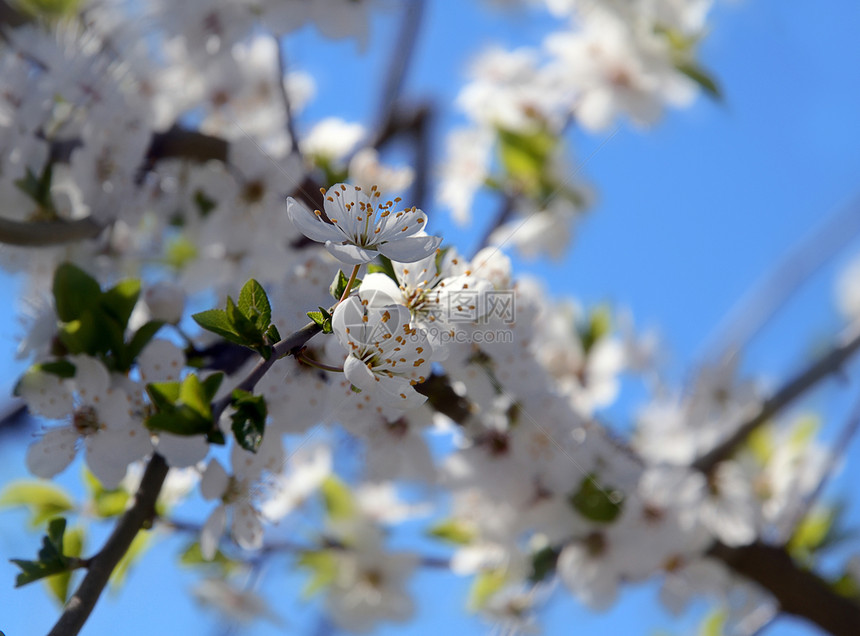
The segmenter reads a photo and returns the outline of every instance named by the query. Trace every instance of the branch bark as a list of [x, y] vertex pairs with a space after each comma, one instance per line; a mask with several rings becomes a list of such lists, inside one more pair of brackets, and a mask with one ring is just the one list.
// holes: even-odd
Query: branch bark
[[806, 619], [835, 636], [856, 636], [860, 631], [860, 605], [834, 592], [826, 582], [812, 572], [799, 568], [784, 548], [771, 546], [757, 542], [750, 545], [732, 548], [718, 542], [709, 550], [708, 555], [721, 561], [735, 572], [765, 588], [777, 601], [783, 612]]
[[102, 549], [90, 560], [87, 573], [78, 588], [65, 606], [64, 612], [47, 636], [72, 636], [77, 635], [89, 616], [116, 566], [128, 550], [135, 537], [155, 516], [155, 504], [169, 469], [163, 457], [156, 453], [151, 458], [143, 476], [132, 507], [125, 512]]
[[753, 431], [816, 385], [824, 378], [841, 370], [843, 365], [860, 347], [860, 326], [854, 326], [842, 337], [840, 342], [821, 358], [795, 376], [761, 405], [759, 409], [744, 422], [724, 441], [699, 458], [692, 464], [693, 468], [709, 474], [719, 462], [731, 456], [735, 451]]

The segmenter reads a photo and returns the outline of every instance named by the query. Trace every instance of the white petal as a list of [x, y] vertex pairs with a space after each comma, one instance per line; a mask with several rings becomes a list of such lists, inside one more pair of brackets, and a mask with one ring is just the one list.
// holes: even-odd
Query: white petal
[[219, 498], [223, 495], [228, 486], [229, 478], [225, 470], [218, 460], [213, 458], [209, 463], [203, 475], [200, 483], [201, 495], [208, 500]]
[[209, 450], [209, 444], [203, 436], [183, 436], [166, 433], [159, 433], [157, 448], [159, 453], [164, 456], [169, 466], [176, 468], [183, 468], [192, 466], [205, 458]]
[[336, 258], [345, 264], [356, 265], [366, 263], [372, 261], [376, 254], [352, 244], [343, 244], [328, 240], [325, 245], [326, 249]]
[[353, 356], [348, 356], [344, 363], [344, 375], [352, 384], [362, 390], [373, 391], [377, 389], [378, 383], [374, 375], [364, 362]]
[[224, 505], [218, 505], [208, 518], [201, 531], [200, 540], [200, 545], [201, 553], [204, 559], [209, 560], [213, 559], [215, 555], [222, 535], [226, 526], [226, 511]]
[[29, 446], [26, 457], [26, 463], [29, 471], [36, 476], [44, 478], [51, 478], [66, 468], [74, 459], [76, 452], [76, 444], [79, 438], [78, 433], [71, 427], [54, 428], [46, 432], [40, 439]]
[[325, 222], [312, 211], [303, 204], [290, 197], [287, 200], [287, 210], [289, 217], [298, 230], [307, 237], [318, 242], [325, 242], [331, 240], [342, 240], [343, 236], [337, 228]]
[[74, 410], [73, 397], [66, 384], [57, 375], [35, 371], [29, 371], [22, 377], [19, 389], [21, 396], [25, 401], [30, 412], [51, 419], [61, 419], [71, 414]]
[[410, 263], [418, 261], [434, 253], [442, 241], [441, 237], [429, 236], [413, 236], [383, 243], [378, 246], [379, 252], [390, 259], [405, 263]]
[[185, 365], [185, 355], [181, 349], [171, 342], [163, 339], [156, 339], [149, 343], [141, 353], [138, 359], [138, 363], [142, 381], [146, 383], [178, 381], [182, 370]]
[[385, 274], [377, 272], [378, 273], [370, 273], [365, 276], [359, 288], [359, 297], [363, 300], [367, 300], [369, 308], [377, 308], [392, 304], [396, 304], [401, 300], [403, 295], [395, 281]]
[[232, 533], [234, 538], [240, 547], [250, 550], [255, 550], [262, 547], [263, 539], [263, 531], [261, 523], [256, 511], [249, 502], [245, 501], [236, 504], [233, 515], [232, 526]]
[[76, 372], [74, 378], [74, 384], [84, 401], [88, 403], [94, 395], [99, 395], [105, 393], [110, 385], [110, 377], [108, 372], [104, 365], [96, 359], [83, 355], [79, 355], [70, 357], [71, 362], [76, 366]]

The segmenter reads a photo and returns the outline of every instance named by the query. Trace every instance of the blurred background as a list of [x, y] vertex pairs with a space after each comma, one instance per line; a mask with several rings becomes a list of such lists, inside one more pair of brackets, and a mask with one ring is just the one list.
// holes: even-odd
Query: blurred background
[[[572, 165], [583, 162], [581, 173], [597, 190], [597, 203], [579, 226], [573, 247], [560, 261], [515, 259], [515, 272], [540, 277], [555, 297], [572, 296], [585, 305], [602, 302], [630, 310], [639, 329], [656, 329], [665, 348], [668, 376], [682, 383], [720, 343], [720, 335], [761, 298], [761, 290], [792, 289], [790, 300], [754, 335], [743, 355], [743, 369], [776, 386], [845, 326], [835, 306], [835, 279], [860, 248], [856, 237], [860, 216], [860, 3], [842, 0], [824, 4], [779, 0], [716, 3], [699, 58], [722, 86], [722, 103], [700, 97], [690, 109], [668, 112], [659, 125], [645, 132], [626, 126], [599, 136], [574, 130], [569, 137]], [[463, 119], [452, 104], [464, 80], [467, 62], [488, 45], [535, 44], [547, 31], [549, 17], [524, 8], [496, 9], [488, 3], [429, 1], [404, 97], [431, 100], [438, 109], [434, 140]], [[199, 576], [175, 565], [176, 555], [188, 541], [175, 537], [162, 542], [131, 569], [120, 595], [103, 595], [83, 634], [129, 634], [223, 634], [226, 626], [216, 613], [201, 611], [188, 591]], [[374, 18], [369, 48], [362, 53], [353, 41], [324, 41], [309, 27], [285, 38], [290, 67], [313, 75], [318, 92], [297, 121], [299, 133], [329, 114], [372, 125], [377, 85], [392, 52], [399, 2], [392, 0], [393, 12]], [[696, 634], [709, 607], [701, 602], [679, 618], [665, 613], [658, 603], [656, 585], [629, 586], [609, 613], [592, 614], [565, 593], [556, 593], [543, 614], [544, 633]], [[7, 559], [35, 554], [41, 533], [24, 531], [25, 513], [5, 510], [0, 515], [0, 628], [9, 636], [45, 633], [59, 612], [39, 584], [12, 590], [16, 569]], [[412, 623], [382, 628], [381, 634], [484, 633], [492, 627], [464, 610], [470, 581], [437, 571], [421, 571], [412, 582], [418, 610]], [[338, 630], [322, 618], [318, 600], [299, 600], [306, 577], [277, 562], [265, 570], [261, 591], [281, 622], [262, 621], [233, 630], [241, 634], [338, 634]], [[832, 440], [858, 391], [857, 364], [851, 364], [841, 380], [825, 383], [796, 409], [820, 415], [824, 440]], [[6, 303], [0, 340], [3, 394], [8, 394], [24, 367], [14, 354], [22, 330], [14, 303], [21, 281], [5, 274], [0, 281]], [[24, 452], [39, 424], [23, 417], [0, 428], [0, 484], [26, 476]], [[470, 254], [495, 211], [494, 202], [478, 198], [471, 227], [458, 228], [441, 206], [430, 206], [431, 230]], [[852, 492], [860, 481], [860, 445], [848, 450], [848, 467], [828, 487], [828, 496], [848, 500], [847, 522], [860, 528], [860, 502]], [[620, 432], [626, 431], [643, 396], [632, 384], [605, 415]], [[821, 267], [801, 280], [768, 279], [800, 244], [803, 256]], [[776, 635], [814, 634], [818, 632], [782, 617], [761, 633]], [[57, 480], [73, 492], [80, 492], [80, 461]], [[855, 537], [833, 556], [834, 564], [860, 548]], [[91, 546], [99, 545], [109, 529], [91, 536]], [[444, 148], [432, 146], [433, 159], [441, 160]], [[812, 240], [821, 226], [828, 228], [824, 239]], [[421, 539], [405, 538], [407, 548]]]

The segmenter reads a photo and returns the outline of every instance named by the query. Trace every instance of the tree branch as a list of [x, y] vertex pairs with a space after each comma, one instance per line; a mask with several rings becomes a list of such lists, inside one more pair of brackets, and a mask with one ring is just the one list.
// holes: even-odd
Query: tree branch
[[155, 504], [169, 469], [163, 457], [155, 452], [150, 460], [142, 479], [133, 504], [124, 514], [101, 550], [89, 560], [88, 571], [78, 588], [68, 602], [62, 614], [48, 636], [72, 636], [77, 635], [89, 616], [116, 566], [126, 553], [137, 534], [143, 528], [155, 517]]
[[0, 243], [11, 245], [27, 247], [42, 247], [62, 244], [95, 238], [100, 234], [104, 227], [90, 218], [66, 221], [27, 222], [0, 218]]
[[732, 548], [718, 542], [709, 550], [708, 555], [725, 563], [730, 569], [765, 588], [779, 603], [781, 611], [806, 619], [835, 636], [856, 636], [860, 631], [860, 605], [834, 592], [825, 581], [813, 573], [799, 568], [784, 548], [771, 546], [757, 542], [750, 545]]
[[826, 377], [840, 370], [842, 366], [860, 347], [860, 327], [855, 325], [840, 339], [841, 343], [835, 346], [825, 355], [795, 376], [761, 405], [757, 411], [737, 428], [727, 439], [693, 462], [692, 467], [708, 474], [721, 461], [731, 456], [734, 452], [754, 430], [763, 424]]

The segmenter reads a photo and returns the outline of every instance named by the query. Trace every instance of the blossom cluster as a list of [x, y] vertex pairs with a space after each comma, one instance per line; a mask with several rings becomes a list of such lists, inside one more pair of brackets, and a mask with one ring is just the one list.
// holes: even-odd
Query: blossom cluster
[[[438, 200], [466, 222], [475, 192], [485, 185], [510, 206], [487, 242], [471, 257], [432, 234], [431, 217], [404, 196], [419, 175], [390, 161], [362, 125], [325, 118], [302, 132], [296, 123], [316, 90], [311, 76], [284, 65], [279, 38], [312, 24], [323, 36], [369, 42], [373, 0], [188, 0], [131, 8], [120, 2], [85, 2], [76, 19], [7, 27], [0, 50], [0, 189], [4, 219], [32, 227], [84, 231], [75, 240], [0, 246], [0, 265], [27, 277], [19, 355], [31, 365], [15, 388], [43, 429], [27, 451], [27, 467], [37, 478], [52, 479], [83, 455], [100, 517], [105, 493], [132, 493], [142, 465], [157, 454], [171, 467], [155, 524], [194, 536], [184, 561], [239, 566], [280, 551], [292, 554], [337, 626], [362, 633], [385, 621], [407, 621], [416, 611], [407, 583], [418, 568], [441, 566], [474, 579], [473, 607], [495, 623], [530, 630], [554, 580], [590, 608], [610, 608], [623, 584], [659, 579], [666, 608], [679, 613], [694, 596], [732, 602], [730, 621], [741, 621], [757, 608], [777, 611], [771, 598], [712, 556], [713, 546], [742, 547], [771, 536], [788, 542], [830, 464], [806, 420], [776, 421], [708, 466], [699, 463], [761, 409], [766, 395], [759, 383], [741, 378], [732, 356], [703, 371], [686, 393], [661, 381], [654, 340], [633, 330], [620, 312], [557, 299], [531, 278], [517, 276], [505, 247], [525, 255], [562, 254], [592, 193], [583, 185], [570, 186], [561, 140], [569, 125], [604, 133], [624, 116], [640, 127], [655, 122], [665, 106], [686, 106], [709, 81], [695, 64], [694, 43], [704, 30], [709, 0], [536, 0], [563, 25], [536, 49], [482, 53], [457, 101], [471, 123], [447, 137], [450, 155], [440, 171]], [[255, 589], [237, 589], [235, 568], [225, 568], [195, 589], [197, 598], [241, 618], [278, 619]], [[626, 441], [602, 423], [627, 378], [653, 389]], [[449, 552], [443, 560], [391, 547], [399, 524], [419, 518]], [[208, 506], [204, 521], [189, 525], [169, 516], [186, 502]], [[450, 496], [407, 503], [400, 485]], [[845, 292], [848, 312], [856, 310], [856, 294]]]

